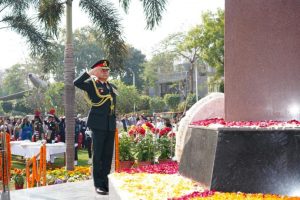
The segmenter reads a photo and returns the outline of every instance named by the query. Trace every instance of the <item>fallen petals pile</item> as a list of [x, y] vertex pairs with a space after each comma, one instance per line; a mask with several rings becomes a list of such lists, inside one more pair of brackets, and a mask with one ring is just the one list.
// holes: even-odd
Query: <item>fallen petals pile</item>
[[269, 128], [288, 127], [292, 127], [292, 128], [296, 127], [300, 127], [300, 121], [295, 120], [285, 121], [268, 120], [266, 121], [225, 121], [224, 119], [220, 118], [210, 118], [212, 119], [207, 119], [203, 120], [195, 121], [191, 123], [193, 125], [209, 127], [240, 127], [265, 128]]
[[153, 165], [143, 166], [136, 168], [131, 168], [123, 169], [122, 172], [125, 172], [131, 174], [135, 173], [139, 173], [160, 174], [174, 174], [178, 173], [178, 164], [179, 163], [170, 161], [171, 162], [169, 162], [162, 164]]
[[112, 176], [117, 180], [115, 184], [120, 190], [125, 191], [127, 199], [160, 200], [165, 200], [169, 198], [176, 197], [180, 197], [184, 195], [188, 194], [196, 190], [196, 191], [203, 190], [197, 183], [189, 179], [183, 177], [177, 174], [154, 174], [142, 173], [130, 174], [122, 172], [123, 173], [114, 173]]
[[175, 198], [171, 200], [187, 200], [185, 199], [192, 200], [299, 200], [300, 198], [300, 197], [291, 197], [283, 196], [268, 194], [260, 194], [262, 193], [256, 194], [248, 194], [239, 192], [237, 193], [226, 193], [216, 192], [212, 195], [202, 196], [201, 195], [197, 197], [196, 196], [195, 194], [194, 197], [188, 198]]
[[113, 179], [116, 187], [122, 192], [121, 195], [125, 195], [129, 199], [154, 200], [300, 200], [300, 197], [291, 197], [268, 194], [248, 194], [239, 192], [237, 193], [225, 193], [206, 190], [198, 183], [179, 175], [178, 172], [178, 164], [175, 162], [170, 162], [162, 164], [145, 166], [136, 168], [126, 169], [118, 173], [114, 173], [110, 175]]

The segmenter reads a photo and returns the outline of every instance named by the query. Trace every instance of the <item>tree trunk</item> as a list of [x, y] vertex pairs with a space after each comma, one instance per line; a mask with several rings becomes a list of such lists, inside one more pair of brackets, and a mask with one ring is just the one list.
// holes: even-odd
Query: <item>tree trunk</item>
[[75, 71], [73, 54], [72, 27], [72, 0], [67, 0], [66, 17], [66, 41], [64, 57], [64, 76], [65, 86], [64, 90], [65, 98], [64, 98], [66, 130], [65, 129], [66, 137], [66, 170], [74, 170], [74, 156], [75, 152], [74, 148], [75, 126], [74, 114], [75, 96], [75, 89], [73, 83], [75, 76]]

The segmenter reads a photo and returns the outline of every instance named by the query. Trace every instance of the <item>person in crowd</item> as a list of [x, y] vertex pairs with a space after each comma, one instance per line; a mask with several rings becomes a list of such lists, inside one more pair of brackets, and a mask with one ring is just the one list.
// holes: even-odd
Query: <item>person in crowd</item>
[[31, 140], [33, 132], [33, 130], [32, 126], [29, 121], [27, 117], [24, 117], [21, 124], [22, 133], [21, 136], [21, 140]]
[[165, 127], [171, 128], [172, 130], [172, 125], [170, 119], [168, 118], [166, 118], [164, 119], [165, 123], [164, 122]]
[[137, 119], [136, 127], [137, 126], [142, 126], [146, 121], [143, 116], [144, 115], [140, 115]]
[[13, 138], [14, 136], [14, 140], [19, 140], [21, 135], [21, 132], [22, 130], [20, 126], [21, 124], [21, 119], [17, 119], [17, 120], [14, 126], [14, 132], [13, 130], [14, 134]]
[[164, 123], [162, 119], [159, 117], [157, 117], [156, 122], [156, 128], [161, 129], [164, 127]]
[[5, 123], [7, 128], [6, 132], [7, 130], [7, 134], [8, 132], [12, 137], [13, 133], [13, 129], [12, 122], [10, 118], [7, 118], [5, 121]]
[[129, 126], [134, 125], [136, 125], [137, 121], [137, 118], [133, 115], [132, 115], [128, 118], [129, 122]]
[[65, 142], [65, 116], [61, 116], [63, 117], [60, 117], [59, 128], [60, 141], [63, 142]]
[[[116, 127], [118, 130], [123, 130], [123, 124], [120, 118], [118, 117], [117, 116], [116, 123]], [[119, 131], [119, 132], [120, 132], [121, 131]]]
[[84, 148], [85, 150], [86, 146], [86, 137], [85, 133], [87, 128], [86, 126], [86, 122], [83, 120], [81, 120], [80, 123], [81, 123], [81, 127], [80, 132], [82, 135], [82, 148]]
[[121, 120], [123, 127], [123, 129], [126, 133], [127, 131], [127, 127], [129, 126], [129, 122], [128, 117], [129, 116], [125, 115], [124, 116]]
[[96, 192], [101, 195], [108, 195], [108, 175], [110, 171], [112, 162], [116, 123], [116, 116], [115, 111], [117, 90], [115, 86], [108, 81], [109, 75], [109, 60], [100, 60], [92, 66], [90, 71], [84, 73], [74, 80], [74, 85], [79, 88], [87, 92], [87, 99], [91, 107], [87, 121], [87, 125], [92, 131], [93, 164], [93, 179]]
[[92, 164], [92, 132], [88, 127], [85, 132], [86, 138], [86, 146], [88, 153], [88, 159], [89, 157], [88, 162], [89, 165]]
[[75, 120], [75, 132], [74, 136], [75, 136], [74, 140], [75, 148], [75, 152], [74, 165], [78, 165], [78, 141], [81, 128], [81, 123], [78, 117], [76, 117]]
[[40, 117], [40, 113], [38, 110], [36, 111], [35, 112], [33, 127], [33, 132], [34, 136], [33, 137], [33, 141], [35, 142], [39, 140], [42, 140], [44, 138], [44, 134], [43, 123]]
[[59, 132], [59, 128], [58, 123], [60, 122], [58, 118], [56, 117], [55, 113], [55, 109], [51, 109], [48, 114], [47, 121], [45, 121], [46, 127], [46, 137], [47, 143], [55, 143], [56, 136], [57, 136]]

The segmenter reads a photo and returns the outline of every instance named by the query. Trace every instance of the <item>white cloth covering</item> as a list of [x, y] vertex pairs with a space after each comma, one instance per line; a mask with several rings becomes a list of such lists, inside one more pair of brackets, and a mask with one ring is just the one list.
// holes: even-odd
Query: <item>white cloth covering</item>
[[[16, 155], [22, 156], [25, 158], [30, 158], [40, 152], [40, 148], [42, 144], [41, 142], [32, 142], [24, 140], [25, 141], [12, 141], [10, 142], [11, 148], [11, 154]], [[55, 156], [56, 156], [60, 154], [64, 155], [64, 154], [66, 151], [66, 147], [65, 143], [61, 142], [57, 143], [49, 144], [47, 142], [46, 147], [46, 160], [51, 162], [52, 164], [54, 161]]]

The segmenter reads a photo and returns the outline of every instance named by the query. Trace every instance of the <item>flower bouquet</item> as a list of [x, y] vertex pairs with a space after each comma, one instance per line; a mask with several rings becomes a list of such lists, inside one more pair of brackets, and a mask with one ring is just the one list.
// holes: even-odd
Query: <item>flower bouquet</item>
[[15, 168], [13, 171], [12, 176], [12, 178], [15, 184], [15, 189], [23, 189], [25, 181], [25, 171], [20, 169]]

